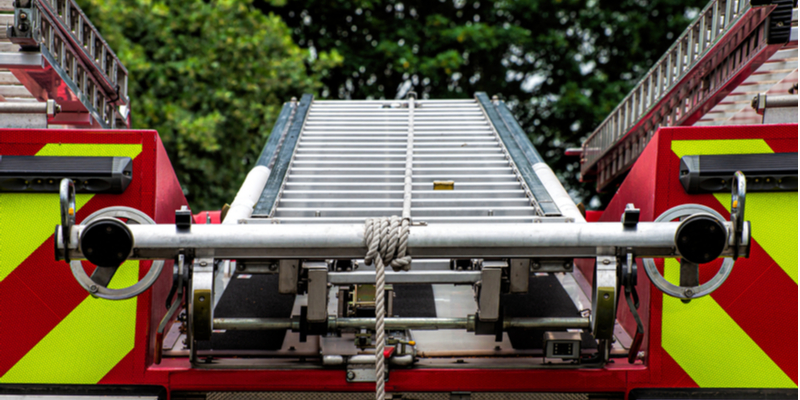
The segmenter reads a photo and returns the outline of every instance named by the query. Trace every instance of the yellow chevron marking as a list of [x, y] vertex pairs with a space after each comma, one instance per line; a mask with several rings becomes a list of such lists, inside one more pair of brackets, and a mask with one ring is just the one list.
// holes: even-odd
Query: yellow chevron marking
[[[0, 282], [26, 259], [54, 233], [56, 225], [60, 224], [59, 194], [51, 193], [0, 193]], [[35, 155], [40, 156], [114, 156], [135, 158], [142, 150], [142, 144], [60, 144], [55, 143], [46, 145]], [[78, 194], [76, 198], [76, 212], [92, 198], [93, 194]]]
[[[745, 219], [751, 221], [752, 236], [770, 256], [789, 276], [794, 282], [798, 284], [798, 249], [795, 243], [798, 236], [798, 208], [798, 192], [788, 192], [768, 193], [748, 193], [746, 200], [745, 211]], [[741, 154], [774, 153], [765, 141], [760, 139], [748, 139], [746, 140], [716, 140], [672, 141], [672, 150], [680, 157], [688, 155]], [[714, 193], [715, 198], [730, 212], [731, 197], [730, 193]]]
[[[669, 354], [700, 387], [727, 388], [797, 388], [794, 383], [724, 310], [710, 295], [693, 300], [688, 304], [684, 304], [678, 299], [663, 294], [662, 339], [662, 346]], [[674, 283], [679, 282], [680, 264], [676, 259], [665, 259], [665, 278]]]
[[[136, 298], [118, 301], [112, 301], [89, 296], [4, 375], [0, 379], [0, 383], [96, 384], [134, 348], [136, 317]], [[138, 281], [139, 269], [139, 261], [126, 261], [117, 271], [108, 287], [121, 288], [133, 285]]]

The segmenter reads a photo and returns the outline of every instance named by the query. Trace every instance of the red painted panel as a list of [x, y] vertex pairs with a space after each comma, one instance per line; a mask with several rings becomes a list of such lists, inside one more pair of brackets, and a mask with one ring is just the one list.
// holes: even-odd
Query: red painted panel
[[725, 310], [736, 322], [777, 365], [797, 384], [798, 380], [798, 348], [796, 339], [798, 330], [798, 300], [797, 291], [798, 287], [790, 277], [777, 264], [773, 264], [745, 290], [741, 294], [733, 303], [727, 306]]
[[44, 302], [17, 277], [10, 274], [0, 284], [0, 304], [2, 304], [2, 313], [0, 313], [0, 376], [4, 375], [19, 360], [43, 337], [61, 320]]
[[112, 384], [129, 385], [133, 383], [138, 383], [138, 380], [132, 380], [135, 370], [140, 369], [136, 364], [136, 360], [134, 356], [135, 351], [132, 350], [110, 371], [97, 383], [100, 384]]

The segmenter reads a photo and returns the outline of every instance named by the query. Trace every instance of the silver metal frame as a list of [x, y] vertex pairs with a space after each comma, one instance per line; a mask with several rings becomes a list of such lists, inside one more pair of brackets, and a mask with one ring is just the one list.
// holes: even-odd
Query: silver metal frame
[[[494, 257], [537, 258], [585, 258], [600, 255], [598, 248], [631, 248], [636, 257], [680, 257], [675, 245], [675, 233], [682, 222], [640, 222], [635, 229], [627, 229], [620, 223], [562, 224], [440, 224], [411, 227], [408, 243], [409, 251], [417, 258], [490, 258]], [[176, 232], [175, 226], [170, 224], [128, 226], [134, 238], [135, 250], [130, 259], [171, 259], [178, 256], [179, 252], [197, 250], [219, 259], [359, 259], [366, 253], [363, 224], [341, 224], [298, 225], [288, 224], [248, 225], [193, 225], [190, 232]], [[69, 258], [85, 259], [80, 250], [79, 240], [86, 225], [78, 225], [71, 228]], [[58, 253], [63, 256], [62, 234], [58, 233]], [[727, 246], [721, 256], [732, 256], [732, 249]], [[724, 222], [725, 227], [730, 231], [730, 222]]]

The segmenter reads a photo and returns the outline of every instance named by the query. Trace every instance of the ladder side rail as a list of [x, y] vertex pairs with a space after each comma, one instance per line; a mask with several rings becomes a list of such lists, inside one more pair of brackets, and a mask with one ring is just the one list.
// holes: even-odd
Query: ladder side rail
[[534, 161], [542, 160], [531, 144], [531, 150], [527, 155], [520, 142], [514, 138], [511, 128], [500, 113], [500, 107], [496, 107], [484, 92], [479, 92], [474, 96], [485, 113], [487, 119], [503, 145], [515, 172], [521, 177], [520, 182], [531, 201], [543, 216], [561, 216], [561, 212], [540, 180], [533, 169]]
[[288, 174], [289, 167], [294, 156], [299, 139], [304, 126], [307, 119], [307, 115], [313, 101], [313, 95], [308, 94], [304, 94], [300, 100], [296, 108], [294, 117], [292, 120], [285, 137], [278, 150], [271, 172], [260, 199], [256, 205], [253, 215], [270, 216], [274, 214], [276, 208]]

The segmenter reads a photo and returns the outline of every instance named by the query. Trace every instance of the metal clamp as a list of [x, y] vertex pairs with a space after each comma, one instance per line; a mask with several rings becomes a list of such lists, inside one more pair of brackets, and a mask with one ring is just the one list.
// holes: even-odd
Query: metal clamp
[[733, 231], [729, 243], [733, 248], [733, 260], [737, 259], [739, 255], [740, 246], [742, 242], [742, 235], [745, 223], [744, 217], [746, 194], [746, 179], [744, 175], [741, 171], [736, 171], [731, 184], [732, 189], [731, 206], [731, 220]]
[[591, 315], [592, 331], [596, 339], [609, 340], [613, 339], [613, 333], [616, 317], [616, 308], [618, 292], [618, 275], [617, 270], [618, 262], [616, 256], [612, 255], [602, 255], [597, 257], [592, 289], [592, 310]]
[[[199, 258], [194, 260], [192, 267], [191, 278], [191, 291], [188, 299], [189, 303], [189, 319], [190, 323], [189, 327], [192, 337], [192, 342], [197, 340], [210, 340], [213, 328], [213, 309], [215, 262], [213, 258]], [[196, 347], [193, 342], [192, 344], [192, 352]]]
[[76, 202], [75, 186], [72, 180], [68, 178], [62, 178], [60, 185], [60, 203], [61, 219], [62, 239], [64, 250], [64, 260], [70, 264], [69, 253], [70, 235], [72, 226], [75, 224]]
[[[86, 273], [81, 262], [73, 259], [70, 263], [72, 274], [81, 286], [95, 297], [111, 300], [121, 300], [135, 297], [150, 288], [160, 275], [164, 264], [163, 260], [153, 261], [149, 270], [143, 279], [131, 286], [121, 289], [111, 289], [95, 282]], [[155, 224], [154, 220], [141, 211], [127, 207], [110, 207], [98, 211], [92, 214], [83, 221], [84, 226], [104, 218], [124, 218], [128, 220], [127, 224]], [[63, 211], [64, 207], [64, 181], [70, 181], [65, 178], [62, 182], [62, 228], [66, 227]], [[69, 237], [70, 227], [61, 236]], [[67, 243], [65, 243], [65, 258], [67, 257], [68, 251]], [[74, 210], [74, 191], [71, 205]], [[74, 212], [71, 221], [74, 223]]]
[[[668, 282], [658, 270], [654, 261], [652, 258], [644, 258], [643, 262], [646, 274], [654, 285], [661, 291], [670, 296], [687, 300], [704, 296], [709, 294], [718, 288], [727, 278], [731, 273], [734, 262], [732, 259], [725, 259], [716, 275], [709, 281], [701, 285], [689, 287], [678, 286]], [[706, 206], [695, 204], [684, 204], [672, 208], [661, 214], [654, 222], [668, 222], [680, 218], [698, 215], [709, 215], [722, 222], [726, 221], [718, 212]]]

